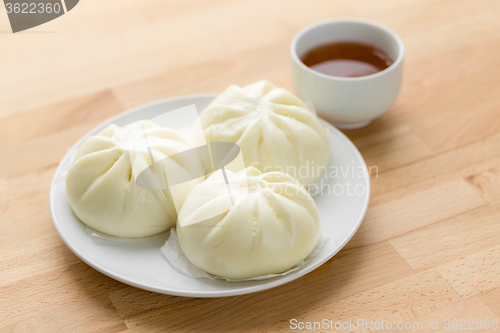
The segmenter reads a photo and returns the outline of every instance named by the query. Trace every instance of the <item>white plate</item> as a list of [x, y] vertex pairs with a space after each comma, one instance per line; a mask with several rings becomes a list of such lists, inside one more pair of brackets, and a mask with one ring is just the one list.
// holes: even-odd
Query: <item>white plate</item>
[[[323, 125], [330, 130], [331, 163], [338, 172], [338, 177], [330, 179], [329, 185], [330, 191], [314, 197], [322, 218], [322, 231], [329, 234], [331, 238], [312, 262], [291, 274], [266, 280], [235, 282], [230, 282], [203, 278], [197, 279], [187, 277], [178, 272], [169, 264], [160, 251], [160, 247], [165, 243], [166, 233], [144, 239], [119, 242], [100, 240], [87, 234], [85, 225], [74, 215], [67, 201], [65, 181], [65, 175], [72, 159], [70, 152], [64, 157], [57, 169], [51, 185], [50, 198], [50, 210], [55, 227], [67, 246], [82, 260], [100, 272], [115, 279], [133, 286], [160, 293], [182, 296], [197, 297], [216, 297], [246, 294], [272, 288], [294, 280], [314, 270], [335, 255], [352, 237], [360, 225], [365, 215], [368, 205], [370, 193], [370, 182], [365, 162], [353, 143], [341, 132], [329, 124], [322, 121]], [[193, 104], [201, 111], [217, 96], [205, 94], [185, 96], [163, 100], [140, 106], [120, 114], [101, 124], [88, 133], [75, 144], [74, 148], [78, 148], [85, 139], [96, 134], [112, 123], [122, 126], [143, 119], [150, 119], [171, 110]], [[362, 188], [366, 190], [359, 196]], [[333, 175], [334, 169], [328, 172]], [[339, 193], [343, 187], [344, 193]], [[353, 193], [356, 188], [358, 194]]]

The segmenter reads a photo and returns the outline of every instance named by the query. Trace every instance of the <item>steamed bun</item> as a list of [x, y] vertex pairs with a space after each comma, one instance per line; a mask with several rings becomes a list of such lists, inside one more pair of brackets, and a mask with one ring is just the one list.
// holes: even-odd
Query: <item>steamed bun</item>
[[[123, 127], [110, 125], [97, 135], [92, 136], [85, 140], [79, 148], [67, 174], [66, 185], [69, 203], [74, 212], [83, 223], [101, 232], [118, 237], [144, 237], [162, 232], [175, 225], [177, 214], [169, 189], [165, 186], [160, 186], [156, 189], [149, 189], [138, 186], [135, 180], [139, 174], [151, 165], [150, 152], [156, 162], [191, 148], [187, 142], [174, 130], [160, 127], [149, 121], [140, 121]], [[179, 173], [189, 173], [194, 168], [201, 167], [200, 161], [189, 155], [190, 160], [173, 160]], [[193, 180], [184, 184], [188, 191], [202, 180]]]
[[281, 171], [289, 174], [296, 178], [301, 184], [307, 186], [313, 183], [321, 174], [324, 170], [329, 157], [329, 147], [328, 130], [321, 125], [315, 113], [305, 103], [285, 89], [278, 88], [266, 81], [261, 81], [242, 87], [234, 85], [230, 86], [205, 109], [200, 113], [200, 119], [203, 130], [194, 133], [192, 141], [194, 145], [202, 144], [202, 133], [208, 142], [221, 141], [235, 143], [240, 146], [246, 166], [253, 166], [264, 172], [275, 171]]
[[[208, 179], [194, 188], [187, 197], [180, 212], [177, 227], [179, 245], [189, 261], [200, 269], [217, 276], [233, 279], [243, 279], [283, 272], [291, 268], [306, 258], [317, 245], [320, 232], [320, 217], [316, 204], [302, 185], [289, 175], [279, 172], [262, 173], [254, 167], [249, 167], [235, 174], [226, 169], [231, 189], [231, 195], [220, 172], [212, 174]], [[201, 212], [217, 211], [218, 205], [223, 205], [228, 196], [232, 196], [234, 205], [225, 213], [196, 223], [189, 223], [192, 218], [198, 221]]]

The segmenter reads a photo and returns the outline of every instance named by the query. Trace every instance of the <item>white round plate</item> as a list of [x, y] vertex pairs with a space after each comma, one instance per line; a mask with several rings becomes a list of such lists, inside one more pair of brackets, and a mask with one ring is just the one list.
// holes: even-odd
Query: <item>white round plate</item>
[[[67, 200], [65, 178], [72, 156], [69, 152], [63, 159], [57, 169], [51, 185], [50, 198], [50, 210], [55, 227], [67, 246], [82, 260], [100, 272], [117, 280], [136, 287], [159, 293], [192, 297], [219, 297], [246, 294], [272, 288], [294, 280], [312, 271], [327, 261], [343, 248], [359, 227], [365, 215], [368, 205], [370, 193], [370, 182], [365, 162], [353, 143], [341, 132], [322, 120], [323, 125], [329, 129], [330, 135], [331, 158], [330, 179], [322, 194], [314, 196], [322, 218], [322, 231], [331, 237], [314, 259], [303, 267], [289, 274], [264, 280], [233, 282], [203, 278], [196, 279], [184, 276], [170, 265], [159, 249], [166, 241], [166, 233], [139, 240], [127, 240], [115, 242], [92, 237], [86, 231], [86, 227], [73, 213]], [[184, 96], [163, 100], [140, 106], [120, 114], [97, 126], [77, 142], [73, 148], [78, 148], [85, 139], [96, 134], [112, 123], [122, 126], [143, 119], [150, 119], [175, 109], [194, 104], [200, 112], [217, 96], [212, 94]]]

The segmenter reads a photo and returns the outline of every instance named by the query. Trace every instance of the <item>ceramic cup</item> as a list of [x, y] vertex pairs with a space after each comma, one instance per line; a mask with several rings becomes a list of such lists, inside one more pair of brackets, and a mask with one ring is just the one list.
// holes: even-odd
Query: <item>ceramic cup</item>
[[[363, 127], [387, 111], [396, 99], [400, 89], [402, 78], [402, 66], [404, 54], [404, 45], [401, 39], [394, 31], [379, 23], [362, 19], [342, 18], [319, 22], [303, 29], [294, 37], [291, 45], [292, 67], [292, 76], [294, 88], [297, 95], [307, 102], [312, 103], [320, 115], [338, 127], [344, 129], [351, 129]], [[320, 45], [343, 41], [357, 42], [371, 45], [384, 51], [394, 60], [393, 64], [384, 70], [374, 74], [358, 77], [340, 77], [323, 74], [306, 66], [300, 59], [305, 53]]]

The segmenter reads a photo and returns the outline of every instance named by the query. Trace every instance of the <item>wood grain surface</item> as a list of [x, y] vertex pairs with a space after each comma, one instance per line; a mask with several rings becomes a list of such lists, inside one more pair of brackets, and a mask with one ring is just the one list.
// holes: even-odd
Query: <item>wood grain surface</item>
[[[439, 321], [439, 332], [462, 331], [445, 328], [445, 320], [500, 320], [500, 2], [496, 0], [368, 0], [360, 1], [308, 0], [194, 0], [85, 0], [63, 17], [27, 31], [12, 35], [4, 9], [0, 8], [0, 332], [154, 332], [233, 331], [270, 332], [291, 330], [290, 321], [304, 322], [346, 322], [359, 320], [411, 324], [393, 329], [358, 327], [337, 331], [429, 332], [428, 323]], [[129, 108], [158, 99], [185, 94], [221, 92], [229, 84], [244, 85], [263, 78], [292, 90], [289, 49], [290, 40], [302, 27], [319, 20], [343, 16], [353, 16], [377, 20], [398, 32], [407, 46], [402, 92], [390, 111], [365, 128], [345, 132], [359, 148], [369, 166], [378, 166], [378, 174], [372, 174], [372, 197], [367, 215], [357, 234], [340, 253], [312, 273], [278, 288], [250, 295], [215, 299], [182, 298], [152, 293], [120, 283], [92, 269], [73, 254], [58, 236], [50, 218], [48, 199], [51, 177], [68, 148], [97, 124]], [[483, 327], [476, 332], [500, 331]], [[421, 321], [421, 328], [410, 325]]]

